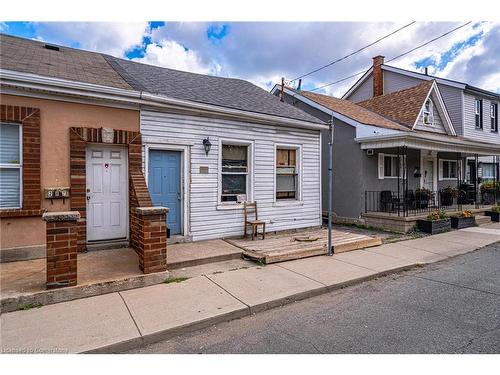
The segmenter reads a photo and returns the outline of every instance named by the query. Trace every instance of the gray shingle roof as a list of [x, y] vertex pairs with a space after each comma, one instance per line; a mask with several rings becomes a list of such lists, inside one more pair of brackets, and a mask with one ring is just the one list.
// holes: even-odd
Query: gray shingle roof
[[153, 94], [164, 95], [168, 97], [178, 99], [264, 114], [272, 115], [316, 123], [323, 123], [322, 121], [293, 106], [283, 102], [267, 91], [245, 80], [198, 74], [159, 67], [116, 58], [111, 56], [103, 55], [110, 65], [135, 89]]
[[0, 67], [3, 69], [40, 75], [50, 77], [101, 85], [124, 89], [128, 89], [133, 90], [131, 86], [121, 78], [119, 74], [109, 65], [101, 54], [97, 53], [59, 46], [59, 51], [50, 50], [45, 48], [45, 42], [36, 41], [12, 36], [4, 34], [0, 34]]
[[116, 58], [108, 55], [60, 46], [58, 51], [47, 49], [44, 42], [0, 34], [0, 67], [4, 69], [63, 79], [132, 90], [138, 90], [154, 94], [164, 95], [168, 97], [246, 111], [323, 124], [322, 121], [286, 103], [281, 102], [278, 98], [265, 90], [247, 81], [236, 79], [197, 74], [164, 68]]

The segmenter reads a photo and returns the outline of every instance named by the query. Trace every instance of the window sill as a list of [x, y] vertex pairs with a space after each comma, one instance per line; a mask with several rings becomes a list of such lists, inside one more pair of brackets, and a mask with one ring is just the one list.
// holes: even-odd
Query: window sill
[[273, 207], [284, 207], [303, 206], [304, 204], [304, 202], [300, 200], [278, 200], [280, 201], [276, 201], [273, 203]]
[[245, 207], [244, 206], [243, 204], [218, 204], [216, 208], [216, 210], [222, 210], [220, 211], [229, 210], [241, 210]]

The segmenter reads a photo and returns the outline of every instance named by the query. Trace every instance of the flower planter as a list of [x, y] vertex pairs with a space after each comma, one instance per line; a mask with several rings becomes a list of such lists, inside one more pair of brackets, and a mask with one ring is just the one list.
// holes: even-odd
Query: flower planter
[[445, 232], [451, 230], [451, 222], [449, 218], [447, 219], [437, 220], [433, 221], [427, 220], [417, 220], [417, 226], [420, 231], [425, 233], [434, 234]]
[[491, 217], [491, 221], [496, 222], [500, 222], [500, 212], [490, 211], [486, 211], [486, 215]]
[[451, 227], [456, 229], [460, 229], [474, 226], [475, 224], [475, 217], [460, 217], [456, 216], [458, 217], [451, 217]]

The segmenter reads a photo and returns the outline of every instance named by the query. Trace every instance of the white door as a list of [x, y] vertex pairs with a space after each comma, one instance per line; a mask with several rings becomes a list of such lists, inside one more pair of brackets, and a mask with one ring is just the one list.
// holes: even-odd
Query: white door
[[128, 182], [127, 149], [122, 147], [103, 145], [88, 145], [87, 150], [86, 180], [87, 186], [87, 241], [122, 239], [127, 238], [128, 216]]
[[433, 159], [424, 159], [423, 162], [422, 178], [423, 180], [423, 188], [425, 188], [431, 191], [435, 190], [434, 189], [434, 163]]

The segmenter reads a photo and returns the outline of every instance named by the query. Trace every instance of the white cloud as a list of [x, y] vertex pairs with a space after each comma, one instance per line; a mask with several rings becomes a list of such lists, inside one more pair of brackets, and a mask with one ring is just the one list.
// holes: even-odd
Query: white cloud
[[[143, 36], [150, 36], [153, 43], [147, 46], [144, 57], [135, 60], [181, 70], [247, 79], [268, 90], [283, 77], [292, 79], [349, 53], [401, 27], [405, 23], [381, 22], [240, 22], [230, 23], [227, 36], [216, 42], [207, 38], [207, 29], [212, 24], [204, 22], [167, 22], [165, 26], [152, 30], [145, 23], [35, 23], [37, 35], [47, 41], [75, 46], [123, 57], [128, 50], [142, 45]], [[441, 77], [462, 81], [494, 91], [500, 91], [500, 81], [498, 77], [500, 54], [500, 23], [483, 22], [471, 24], [389, 64], [409, 70], [417, 70], [415, 63], [424, 58], [432, 58], [439, 64], [444, 54], [453, 46], [468, 39], [482, 31], [483, 35], [475, 45], [464, 47], [440, 70], [430, 67], [430, 73]], [[461, 22], [419, 22], [346, 60], [304, 78], [302, 85], [307, 88], [320, 86], [343, 78], [369, 67], [373, 56], [380, 54], [386, 56], [387, 60], [448, 31], [458, 26]], [[339, 97], [357, 80], [359, 76], [326, 88], [322, 91]]]
[[134, 22], [120, 23], [78, 22], [73, 23], [67, 22], [56, 22], [52, 23], [35, 23], [37, 35], [45, 40], [49, 40], [54, 43], [59, 43], [72, 46], [77, 46], [83, 49], [102, 52], [116, 56], [123, 57], [126, 51], [137, 46], [142, 44], [143, 37], [148, 34], [149, 28], [148, 22], [132, 23]]
[[196, 52], [192, 50], [187, 50], [180, 44], [175, 41], [169, 40], [163, 40], [156, 43], [149, 44], [146, 48], [144, 57], [132, 59], [132, 60], [173, 69], [205, 74], [216, 74], [219, 69], [217, 65], [209, 66], [204, 64]]

